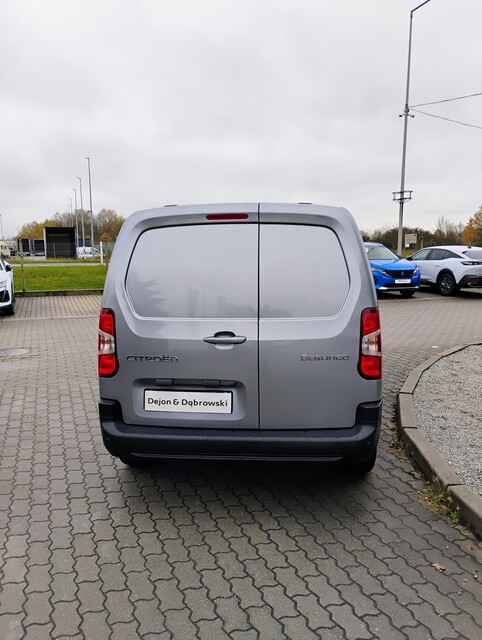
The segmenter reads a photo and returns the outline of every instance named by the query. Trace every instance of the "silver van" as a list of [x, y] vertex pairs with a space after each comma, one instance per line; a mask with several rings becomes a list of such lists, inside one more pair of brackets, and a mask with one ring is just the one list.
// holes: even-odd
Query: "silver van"
[[346, 209], [307, 204], [252, 203], [223, 205], [172, 206], [136, 212], [126, 220], [117, 239], [106, 279], [99, 325], [98, 360], [100, 391], [99, 411], [103, 441], [109, 452], [129, 465], [146, 458], [222, 458], [275, 460], [344, 460], [361, 473], [371, 470], [375, 461], [381, 418], [381, 344], [379, 314], [373, 280], [360, 234], [351, 214]]

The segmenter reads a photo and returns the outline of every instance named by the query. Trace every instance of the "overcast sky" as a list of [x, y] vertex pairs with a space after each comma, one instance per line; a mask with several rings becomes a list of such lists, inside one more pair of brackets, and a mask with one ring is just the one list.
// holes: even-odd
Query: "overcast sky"
[[[392, 201], [392, 192], [400, 189], [403, 126], [410, 13], [421, 0], [0, 0], [0, 211], [4, 238], [16, 234], [22, 224], [64, 211], [80, 194], [78, 176], [82, 177], [84, 209], [88, 209], [87, 159], [91, 158], [93, 211], [109, 208], [126, 217], [135, 210], [170, 204], [247, 201], [313, 202], [348, 207], [363, 230], [398, 225], [398, 205]], [[465, 224], [482, 203], [482, 130], [411, 112], [417, 117], [409, 119], [405, 189], [413, 189], [413, 200], [405, 205], [405, 224], [433, 230], [440, 216]], [[482, 92], [482, 0], [432, 0], [414, 13], [410, 106]], [[482, 96], [420, 108], [428, 113], [482, 127]]]

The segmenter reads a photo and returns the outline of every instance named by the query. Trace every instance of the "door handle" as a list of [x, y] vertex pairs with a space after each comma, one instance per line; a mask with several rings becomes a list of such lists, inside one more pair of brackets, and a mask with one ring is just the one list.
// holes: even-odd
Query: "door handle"
[[241, 344], [246, 341], [246, 336], [237, 336], [231, 332], [218, 332], [212, 336], [206, 337], [202, 340], [208, 344], [223, 345], [230, 345]]

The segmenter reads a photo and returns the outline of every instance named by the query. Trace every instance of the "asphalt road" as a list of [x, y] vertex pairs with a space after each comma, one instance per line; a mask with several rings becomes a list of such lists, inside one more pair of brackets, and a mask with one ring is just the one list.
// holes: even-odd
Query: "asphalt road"
[[412, 369], [436, 352], [464, 342], [482, 339], [482, 294], [473, 292], [446, 299], [426, 291], [406, 300], [394, 295], [380, 299], [384, 353], [384, 419], [379, 459], [373, 472], [360, 482], [340, 474], [337, 469], [316, 464], [225, 463], [173, 461], [133, 471], [108, 455], [101, 442], [97, 416], [96, 339], [99, 296], [19, 299], [15, 318], [0, 318], [0, 349], [24, 349], [0, 356], [0, 507], [1, 571], [0, 638], [7, 640], [40, 638], [178, 640], [377, 639], [481, 639], [482, 586], [479, 575], [482, 549], [471, 533], [432, 510], [421, 496], [425, 483], [404, 452], [390, 446], [395, 436], [395, 395]]

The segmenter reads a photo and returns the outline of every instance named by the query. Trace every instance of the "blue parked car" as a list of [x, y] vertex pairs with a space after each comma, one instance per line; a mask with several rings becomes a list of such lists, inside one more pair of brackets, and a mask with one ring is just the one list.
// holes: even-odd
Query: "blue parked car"
[[374, 242], [364, 242], [374, 279], [375, 285], [377, 291], [399, 291], [402, 297], [411, 297], [420, 287], [420, 271], [416, 264], [407, 260], [400, 258], [389, 249], [380, 243]]

